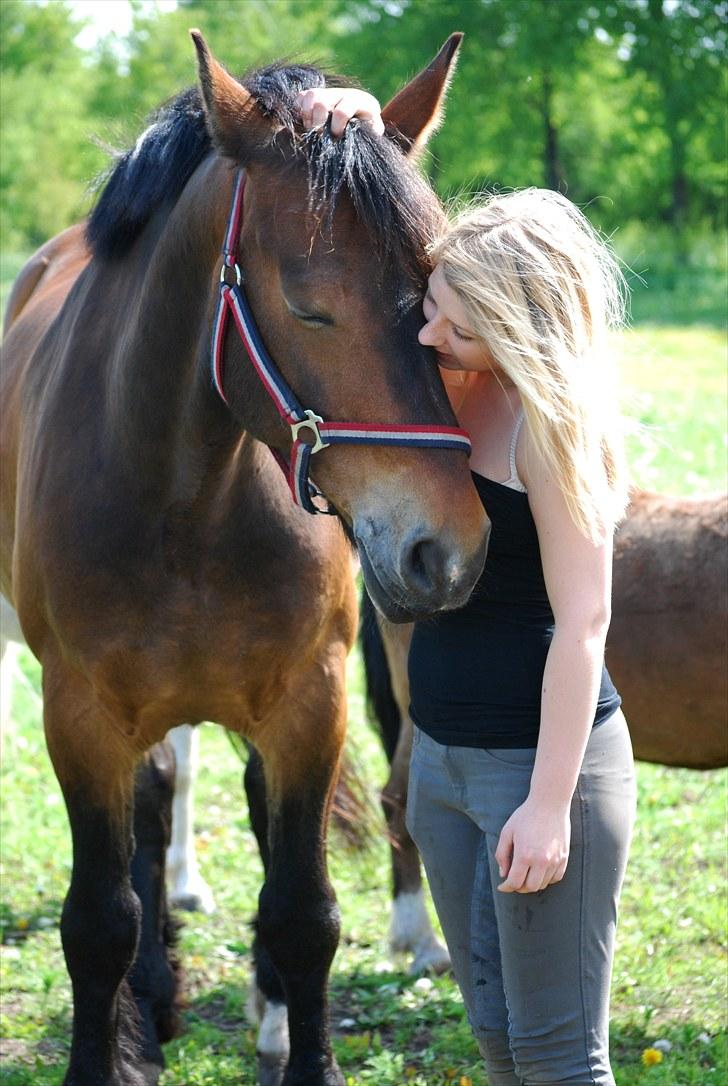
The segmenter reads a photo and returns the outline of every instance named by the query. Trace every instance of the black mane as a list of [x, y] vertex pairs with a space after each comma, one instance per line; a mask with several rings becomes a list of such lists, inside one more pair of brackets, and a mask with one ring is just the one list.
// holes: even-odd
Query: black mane
[[[332, 139], [328, 128], [303, 133], [293, 108], [296, 95], [302, 89], [329, 84], [343, 86], [347, 81], [306, 66], [288, 66], [278, 63], [256, 71], [240, 80], [256, 99], [262, 111], [276, 120], [281, 129], [269, 148], [285, 143], [284, 153], [275, 152], [282, 169], [307, 169], [311, 208], [324, 226], [331, 221], [340, 191], [348, 192], [360, 221], [365, 225], [383, 261], [394, 260], [416, 278], [422, 280], [426, 247], [439, 216], [439, 206], [428, 184], [408, 165], [394, 143], [375, 136], [368, 126], [352, 120], [341, 139]], [[165, 204], [173, 206], [196, 168], [212, 149], [200, 92], [191, 87], [162, 107], [134, 146], [119, 157], [113, 167], [87, 224], [87, 238], [95, 256], [115, 259], [127, 251], [154, 213]]]
[[88, 221], [86, 231], [87, 240], [95, 256], [108, 259], [123, 256], [128, 250], [156, 210], [166, 202], [175, 203], [192, 174], [211, 149], [200, 92], [195, 88], [189, 88], [158, 110], [134, 146], [119, 156], [109, 172], [99, 198]]

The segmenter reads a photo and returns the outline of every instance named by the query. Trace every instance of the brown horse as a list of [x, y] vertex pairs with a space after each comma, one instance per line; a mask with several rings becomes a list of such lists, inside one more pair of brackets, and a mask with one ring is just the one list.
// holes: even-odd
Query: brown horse
[[[728, 766], [728, 585], [725, 578], [728, 547], [728, 497], [686, 499], [636, 491], [626, 519], [615, 536], [612, 616], [605, 652], [610, 671], [621, 694], [636, 758], [650, 762], [695, 769], [711, 769]], [[418, 851], [404, 825], [412, 735], [406, 663], [412, 631], [411, 625], [393, 625], [375, 614], [364, 597], [362, 635], [370, 706], [379, 723], [391, 771], [381, 797], [391, 841], [394, 896], [390, 937], [393, 948], [412, 952], [412, 972], [449, 967], [449, 954], [434, 936], [425, 907]]]
[[[21, 274], [10, 300], [2, 376], [2, 590], [17, 610], [26, 640], [43, 665], [44, 716], [48, 747], [67, 805], [73, 840], [73, 872], [60, 928], [74, 996], [73, 1039], [66, 1086], [133, 1086], [156, 1082], [163, 1062], [154, 1023], [173, 984], [154, 921], [140, 924], [140, 899], [128, 875], [133, 847], [133, 777], [140, 758], [174, 725], [208, 718], [244, 735], [257, 749], [265, 807], [256, 824], [267, 867], [258, 920], [259, 943], [286, 995], [291, 1057], [268, 1081], [327, 1086], [343, 1082], [331, 1051], [326, 1014], [326, 982], [340, 924], [325, 861], [325, 824], [345, 729], [344, 663], [355, 634], [356, 613], [346, 532], [357, 542], [369, 591], [389, 617], [409, 618], [462, 604], [480, 575], [488, 524], [471, 480], [463, 447], [390, 447], [392, 433], [456, 433], [433, 354], [416, 343], [429, 240], [441, 221], [440, 205], [406, 156], [416, 153], [437, 121], [459, 41], [458, 35], [385, 109], [386, 138], [361, 127], [335, 142], [327, 130], [305, 134], [292, 109], [298, 91], [325, 81], [316, 68], [271, 66], [238, 83], [223, 70], [195, 31], [201, 92], [187, 91], [168, 106], [113, 170], [87, 226], [74, 226], [39, 250]], [[219, 298], [243, 290], [266, 345], [307, 412], [284, 425], [232, 320], [217, 345], [218, 394], [209, 376], [210, 345]], [[368, 442], [329, 448], [315, 454], [315, 481], [338, 516], [311, 516], [296, 505], [272, 452], [304, 462], [328, 431], [320, 417], [343, 420]], [[141, 1045], [132, 1039], [131, 989], [139, 1005]], [[297, 474], [298, 500], [311, 503], [309, 481]], [[230, 214], [234, 190], [242, 197], [242, 218]], [[145, 904], [160, 895], [139, 884]]]

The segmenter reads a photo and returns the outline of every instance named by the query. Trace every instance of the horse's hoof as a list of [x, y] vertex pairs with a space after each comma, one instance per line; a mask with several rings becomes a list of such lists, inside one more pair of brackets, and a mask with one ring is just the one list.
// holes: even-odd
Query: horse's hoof
[[170, 903], [172, 908], [190, 912], [198, 912], [209, 916], [215, 912], [216, 906], [212, 891], [206, 884], [202, 884], [193, 891], [185, 891], [170, 895]]
[[258, 1086], [281, 1086], [286, 1067], [287, 1061], [276, 1057], [258, 1053], [257, 1076]]
[[437, 975], [443, 975], [451, 969], [451, 960], [447, 948], [441, 944], [436, 939], [433, 942], [417, 950], [409, 969], [409, 974], [415, 976], [427, 973], [433, 973]]

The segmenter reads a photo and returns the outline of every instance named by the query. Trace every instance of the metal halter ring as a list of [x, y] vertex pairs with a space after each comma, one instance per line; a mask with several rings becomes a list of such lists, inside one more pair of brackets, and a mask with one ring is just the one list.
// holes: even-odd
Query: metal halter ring
[[243, 280], [241, 269], [237, 263], [231, 264], [223, 263], [221, 269], [220, 278], [220, 282], [233, 287], [233, 283], [226, 278], [226, 273], [229, 271], [235, 273], [235, 285], [240, 286]]
[[311, 448], [311, 454], [317, 453], [323, 449], [329, 447], [329, 443], [323, 441], [318, 428], [324, 421], [322, 417], [316, 414], [310, 409], [305, 409], [304, 412], [306, 418], [300, 421], [290, 424], [293, 440], [294, 442], [299, 440], [299, 432], [303, 427], [311, 430], [315, 437], [315, 441]]

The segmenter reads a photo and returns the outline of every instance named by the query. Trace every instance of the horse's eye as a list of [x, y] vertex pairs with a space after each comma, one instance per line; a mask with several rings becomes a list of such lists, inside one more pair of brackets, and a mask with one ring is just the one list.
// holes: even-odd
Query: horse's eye
[[321, 315], [303, 314], [294, 313], [295, 316], [303, 323], [310, 327], [319, 327], [330, 326], [334, 323], [332, 319]]
[[334, 323], [333, 319], [324, 314], [307, 312], [287, 302], [290, 313], [299, 321], [309, 327], [314, 328], [328, 326], [332, 326]]

